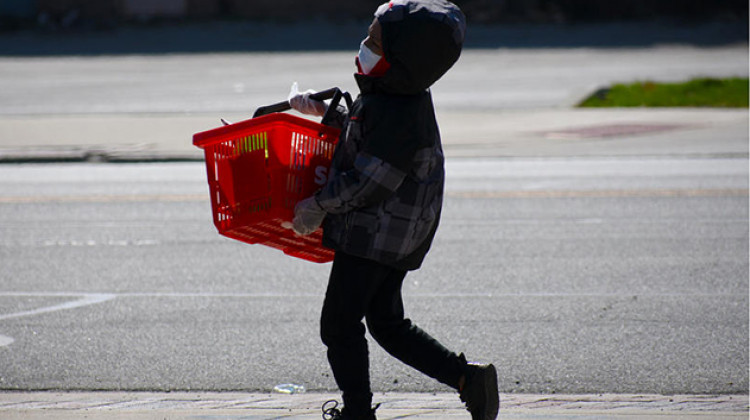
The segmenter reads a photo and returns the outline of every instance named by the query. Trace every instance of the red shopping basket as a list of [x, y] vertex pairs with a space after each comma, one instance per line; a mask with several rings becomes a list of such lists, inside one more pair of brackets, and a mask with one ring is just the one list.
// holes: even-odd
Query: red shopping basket
[[321, 245], [322, 228], [307, 236], [298, 236], [290, 229], [296, 203], [312, 195], [325, 184], [327, 173], [340, 130], [326, 125], [291, 115], [278, 112], [195, 134], [192, 143], [204, 150], [214, 223], [221, 235], [252, 244], [261, 244], [282, 250], [286, 254], [319, 263], [332, 261], [334, 253]]

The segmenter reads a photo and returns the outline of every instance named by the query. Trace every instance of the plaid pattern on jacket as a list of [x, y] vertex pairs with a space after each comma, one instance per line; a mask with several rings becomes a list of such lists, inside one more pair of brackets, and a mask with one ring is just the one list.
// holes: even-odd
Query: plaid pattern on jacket
[[362, 92], [348, 113], [340, 116], [343, 123], [342, 134], [335, 151], [327, 183], [316, 195], [317, 202], [328, 213], [324, 222], [324, 245], [349, 254], [370, 259], [405, 270], [411, 270], [419, 268], [430, 246], [438, 225], [442, 206], [444, 179], [444, 159], [440, 137], [429, 90], [413, 95], [388, 95], [369, 88], [368, 78], [357, 78]]

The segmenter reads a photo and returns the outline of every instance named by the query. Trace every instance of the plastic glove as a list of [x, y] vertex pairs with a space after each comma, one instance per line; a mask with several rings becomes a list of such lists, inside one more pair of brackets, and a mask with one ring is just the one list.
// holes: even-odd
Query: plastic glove
[[326, 213], [317, 202], [314, 196], [298, 202], [294, 209], [293, 228], [294, 232], [303, 236], [311, 234], [320, 227], [326, 215]]
[[292, 108], [304, 114], [319, 116], [323, 116], [327, 110], [328, 106], [325, 102], [310, 98], [310, 95], [317, 92], [313, 90], [308, 90], [304, 92], [299, 92], [297, 82], [293, 82], [288, 99]]

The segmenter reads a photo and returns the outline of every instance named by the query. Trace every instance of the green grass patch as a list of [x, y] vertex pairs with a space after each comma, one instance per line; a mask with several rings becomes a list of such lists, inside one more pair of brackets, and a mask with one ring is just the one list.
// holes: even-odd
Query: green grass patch
[[701, 78], [682, 83], [659, 83], [647, 81], [630, 84], [617, 84], [608, 89], [601, 89], [583, 101], [578, 107], [718, 107], [737, 108], [748, 107], [748, 95], [749, 87], [747, 78], [731, 78], [723, 79]]

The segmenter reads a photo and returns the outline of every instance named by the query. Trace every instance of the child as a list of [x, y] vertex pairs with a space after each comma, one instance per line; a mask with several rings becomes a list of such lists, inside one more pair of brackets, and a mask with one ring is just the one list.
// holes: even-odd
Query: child
[[[336, 250], [321, 318], [321, 334], [335, 379], [343, 395], [344, 410], [324, 407], [324, 419], [375, 420], [369, 377], [369, 364], [364, 319], [373, 338], [390, 354], [427, 375], [459, 391], [474, 420], [495, 420], [499, 407], [496, 370], [492, 365], [468, 364], [464, 356], [451, 352], [405, 317], [401, 289], [407, 271], [418, 269], [429, 249], [438, 226], [443, 198], [444, 158], [429, 88], [458, 60], [464, 40], [465, 19], [459, 8], [446, 0], [396, 0], [379, 6], [356, 60], [358, 72], [355, 76], [361, 92], [347, 114], [338, 115], [344, 130], [335, 151], [327, 184], [313, 196], [299, 202], [295, 209], [294, 228], [299, 235], [309, 234], [324, 224], [324, 245]], [[294, 96], [289, 103], [300, 112], [322, 116], [327, 104], [311, 99], [308, 94]]]

